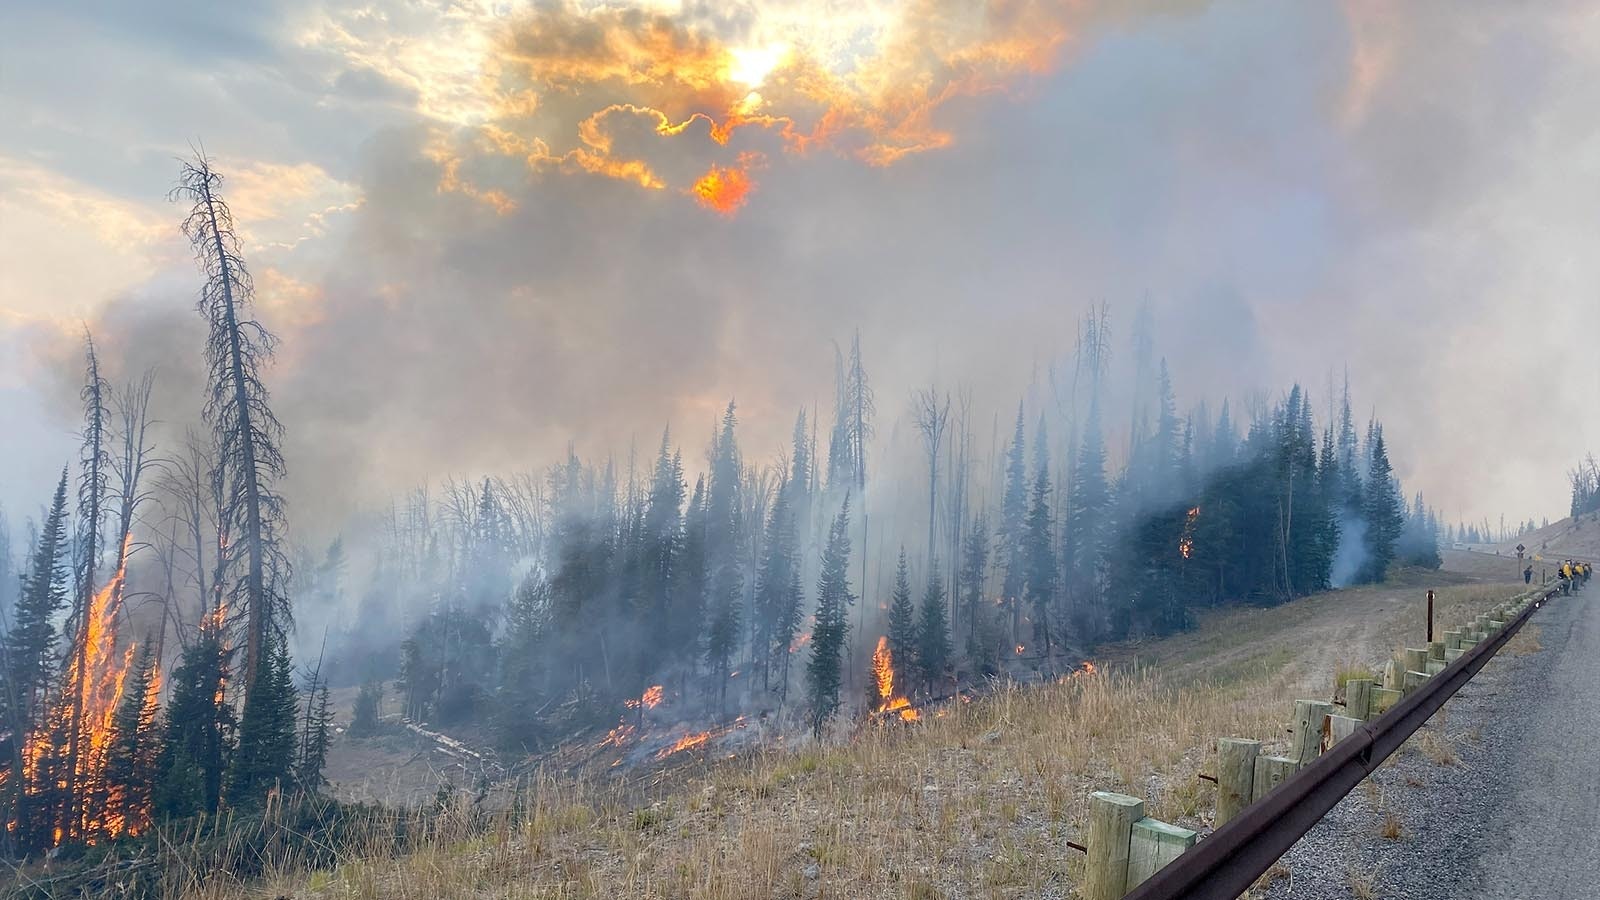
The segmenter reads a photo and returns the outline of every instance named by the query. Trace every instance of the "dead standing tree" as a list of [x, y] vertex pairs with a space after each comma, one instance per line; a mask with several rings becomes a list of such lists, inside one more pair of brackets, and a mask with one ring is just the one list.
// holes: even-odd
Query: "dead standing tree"
[[192, 204], [181, 228], [193, 246], [205, 279], [197, 309], [209, 325], [206, 352], [209, 388], [203, 414], [212, 431], [215, 456], [213, 483], [219, 494], [219, 521], [227, 542], [221, 547], [218, 569], [228, 584], [215, 583], [218, 595], [225, 597], [236, 612], [241, 609], [245, 624], [245, 663], [243, 672], [246, 702], [257, 689], [265, 650], [290, 622], [290, 606], [284, 588], [291, 571], [282, 542], [284, 504], [273, 485], [286, 472], [279, 446], [283, 429], [268, 405], [269, 393], [260, 377], [260, 368], [270, 361], [276, 340], [252, 315], [253, 283], [240, 254], [231, 212], [219, 192], [222, 180], [203, 155], [182, 163], [179, 181], [169, 198]]
[[[89, 610], [95, 587], [99, 557], [103, 550], [100, 542], [110, 457], [106, 451], [107, 399], [111, 389], [100, 372], [98, 358], [91, 335], [85, 327], [86, 381], [79, 395], [84, 403], [84, 422], [78, 504], [79, 532], [76, 547], [75, 599], [68, 632], [71, 636], [69, 671], [83, 672], [89, 650]], [[68, 729], [64, 820], [68, 837], [75, 836], [81, 797], [78, 781], [84, 714], [84, 697], [80, 684], [66, 686], [73, 692]]]
[[938, 577], [931, 567], [936, 557], [936, 532], [937, 494], [940, 450], [949, 418], [950, 402], [948, 395], [940, 397], [935, 387], [915, 391], [912, 398], [912, 415], [917, 428], [922, 437], [927, 457], [929, 473], [929, 501], [927, 558], [931, 578]]

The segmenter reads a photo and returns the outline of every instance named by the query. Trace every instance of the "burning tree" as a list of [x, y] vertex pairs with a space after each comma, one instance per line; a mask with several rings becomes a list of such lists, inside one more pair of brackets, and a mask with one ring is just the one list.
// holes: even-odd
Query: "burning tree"
[[205, 354], [209, 389], [203, 412], [211, 431], [216, 454], [212, 482], [220, 488], [219, 520], [225, 537], [218, 566], [217, 590], [244, 619], [244, 699], [239, 751], [241, 770], [234, 775], [233, 786], [247, 793], [262, 793], [275, 782], [287, 779], [293, 757], [295, 693], [289, 674], [284, 631], [290, 620], [290, 605], [284, 587], [291, 571], [281, 540], [285, 508], [273, 485], [286, 471], [279, 447], [283, 429], [269, 407], [269, 394], [259, 371], [271, 358], [276, 338], [252, 316], [253, 284], [240, 252], [231, 211], [219, 193], [222, 180], [203, 155], [183, 164], [171, 198], [192, 204], [182, 226], [206, 278], [197, 307], [209, 328]]

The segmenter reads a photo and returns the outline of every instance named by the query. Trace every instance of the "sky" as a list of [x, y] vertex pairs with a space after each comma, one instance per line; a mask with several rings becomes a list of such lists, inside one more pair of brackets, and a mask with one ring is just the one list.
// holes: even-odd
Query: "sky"
[[257, 314], [282, 340], [267, 382], [287, 431], [288, 492], [295, 526], [328, 533], [356, 511], [421, 480], [545, 466], [572, 445], [591, 455], [652, 448], [667, 423], [694, 452], [731, 396], [738, 400], [748, 453], [776, 455], [799, 408], [830, 403], [834, 347], [858, 332], [892, 433], [913, 387], [932, 381], [972, 392], [981, 410], [1006, 409], [1072, 347], [1079, 318], [1100, 302], [1112, 309], [1115, 365], [1127, 365], [1130, 322], [1146, 303], [1184, 406], [1307, 385], [1320, 400], [1347, 369], [1361, 414], [1383, 418], [1399, 476], [1454, 521], [1564, 515], [1566, 470], [1600, 442], [1595, 347], [1600, 275], [1600, 7], [1579, 2], [1090, 2], [1075, 0], [735, 0], [731, 2], [381, 2], [336, 8], [298, 0], [117, 4], [0, 2], [0, 496], [13, 519], [36, 514], [73, 449], [82, 331], [90, 328], [115, 380], [157, 368], [156, 413], [176, 431], [200, 405], [198, 273], [168, 195], [182, 158], [202, 150], [222, 174], [256, 284]]

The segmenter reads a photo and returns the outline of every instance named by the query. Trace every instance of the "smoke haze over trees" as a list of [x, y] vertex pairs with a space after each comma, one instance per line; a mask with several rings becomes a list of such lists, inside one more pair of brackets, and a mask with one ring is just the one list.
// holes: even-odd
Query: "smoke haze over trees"
[[[1545, 351], [1547, 336], [1588, 331], [1599, 164], [1586, 125], [1600, 97], [1600, 26], [1583, 3], [1554, 2], [1526, 11], [1385, 4], [860, 3], [817, 13], [806, 4], [411, 4], [402, 14], [265, 0], [261, 5], [85, 10], [39, 3], [12, 13], [0, 42], [15, 121], [0, 149], [0, 771], [0, 842], [13, 854], [148, 835], [155, 825], [262, 808], [324, 791], [338, 697], [350, 691], [358, 740], [407, 726], [463, 733], [508, 757], [673, 728], [753, 727], [821, 741], [863, 722], [895, 722], [983, 679], [1059, 675], [1105, 644], [1176, 634], [1221, 604], [1271, 605], [1441, 562], [1441, 543], [1494, 544], [1534, 529], [1485, 510], [1553, 508], [1567, 499], [1551, 473], [1600, 439], [1591, 416], [1530, 443], [1543, 404], [1577, 406], [1600, 386], [1585, 355]], [[1600, 513], [1600, 469], [1591, 457], [1571, 472], [1571, 514]]]

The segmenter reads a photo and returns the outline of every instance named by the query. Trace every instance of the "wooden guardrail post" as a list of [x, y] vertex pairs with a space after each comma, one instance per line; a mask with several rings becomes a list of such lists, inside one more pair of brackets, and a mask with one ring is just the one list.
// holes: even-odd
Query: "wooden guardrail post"
[[1354, 732], [1364, 721], [1359, 718], [1334, 714], [1327, 717], [1328, 729], [1328, 743], [1330, 747], [1351, 736]]
[[1372, 692], [1372, 699], [1369, 711], [1369, 719], [1377, 717], [1399, 702], [1403, 697], [1402, 689], [1374, 688]]
[[1219, 738], [1217, 744], [1217, 797], [1214, 827], [1221, 827], [1252, 801], [1254, 779], [1257, 759], [1261, 745], [1259, 741], [1234, 738]]
[[1447, 644], [1442, 640], [1429, 642], [1428, 651], [1429, 658], [1436, 660], [1442, 660], [1444, 657], [1444, 650]]
[[1370, 679], [1351, 679], [1346, 682], [1345, 688], [1346, 696], [1346, 714], [1351, 717], [1364, 720], [1369, 717], [1374, 682]]
[[1252, 802], [1258, 801], [1295, 772], [1296, 766], [1295, 761], [1287, 757], [1257, 755], [1252, 786]]
[[[1403, 665], [1402, 672], [1411, 671], [1425, 671], [1425, 666], [1429, 651], [1425, 648], [1408, 648], [1403, 649]], [[1403, 686], [1403, 674], [1402, 676], [1402, 688]]]
[[1405, 674], [1405, 678], [1402, 693], [1407, 696], [1423, 686], [1430, 676], [1424, 671], [1408, 670]]
[[1462, 632], [1458, 630], [1448, 630], [1444, 632], [1444, 642], [1446, 651], [1453, 649], [1459, 650], [1462, 637]]
[[1150, 878], [1160, 869], [1180, 856], [1197, 841], [1197, 832], [1146, 817], [1133, 824], [1127, 873], [1127, 888], [1132, 889]]
[[1332, 711], [1332, 705], [1329, 701], [1315, 700], [1296, 700], [1295, 705], [1294, 731], [1289, 756], [1298, 767], [1306, 765], [1320, 755], [1322, 744], [1323, 722]]
[[1134, 823], [1144, 817], [1144, 803], [1141, 799], [1113, 792], [1094, 792], [1091, 797], [1087, 838], [1087, 864], [1084, 891], [1085, 900], [1120, 900], [1126, 894], [1131, 837]]

